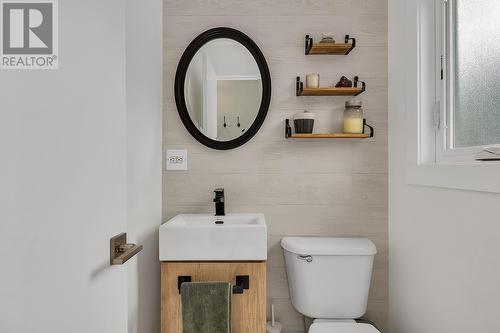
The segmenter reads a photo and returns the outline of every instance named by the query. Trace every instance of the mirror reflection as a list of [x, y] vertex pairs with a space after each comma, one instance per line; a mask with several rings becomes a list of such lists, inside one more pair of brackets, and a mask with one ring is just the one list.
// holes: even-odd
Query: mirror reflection
[[248, 130], [258, 115], [262, 99], [262, 83], [260, 71], [255, 59], [245, 46], [231, 39], [222, 38], [212, 40], [199, 49], [191, 61], [186, 74], [184, 87], [185, 101], [190, 118], [197, 128], [206, 136], [217, 141], [228, 141], [236, 139]]

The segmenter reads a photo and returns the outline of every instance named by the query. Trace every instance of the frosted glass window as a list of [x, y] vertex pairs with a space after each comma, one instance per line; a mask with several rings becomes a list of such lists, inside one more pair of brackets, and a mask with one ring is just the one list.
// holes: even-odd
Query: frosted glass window
[[500, 144], [500, 0], [454, 0], [452, 20], [452, 57], [454, 61], [454, 68], [450, 74], [453, 78], [452, 96], [454, 104], [450, 114], [452, 122], [452, 130], [451, 134], [452, 146], [457, 148], [495, 144]]

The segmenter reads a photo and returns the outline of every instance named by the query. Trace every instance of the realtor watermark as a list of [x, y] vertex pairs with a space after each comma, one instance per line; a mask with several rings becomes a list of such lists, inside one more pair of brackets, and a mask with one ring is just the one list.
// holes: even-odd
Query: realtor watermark
[[1, 22], [0, 27], [0, 69], [58, 69], [58, 23], [57, 0], [36, 0], [26, 1], [0, 0], [0, 18]]

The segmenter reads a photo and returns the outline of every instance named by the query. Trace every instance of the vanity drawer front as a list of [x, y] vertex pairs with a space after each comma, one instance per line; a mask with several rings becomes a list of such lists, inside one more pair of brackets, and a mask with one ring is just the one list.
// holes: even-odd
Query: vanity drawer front
[[162, 333], [182, 333], [181, 300], [178, 289], [177, 276], [191, 276], [193, 282], [210, 281], [221, 281], [235, 283], [236, 275], [248, 275], [250, 280], [250, 288], [241, 294], [232, 294], [232, 333], [264, 333], [266, 329], [266, 262], [161, 262], [161, 321]]

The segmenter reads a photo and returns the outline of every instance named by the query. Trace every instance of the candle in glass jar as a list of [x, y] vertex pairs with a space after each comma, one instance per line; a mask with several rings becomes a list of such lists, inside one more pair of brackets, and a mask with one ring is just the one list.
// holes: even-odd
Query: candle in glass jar
[[344, 130], [343, 128], [344, 133], [355, 134], [359, 134], [363, 133], [364, 125], [364, 117], [362, 108], [362, 104], [360, 101], [356, 101], [352, 100], [346, 102], [346, 107], [344, 113]]
[[345, 118], [344, 121], [344, 133], [355, 134], [359, 134], [363, 133], [363, 119], [359, 118]]
[[314, 73], [312, 74], [308, 74], [306, 77], [306, 88], [319, 88], [319, 74]]

